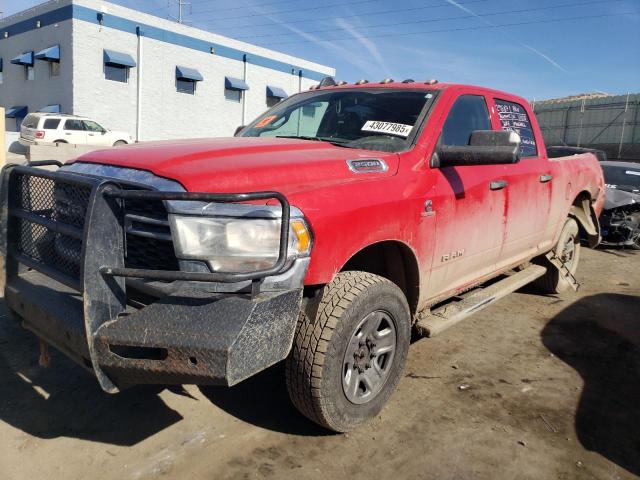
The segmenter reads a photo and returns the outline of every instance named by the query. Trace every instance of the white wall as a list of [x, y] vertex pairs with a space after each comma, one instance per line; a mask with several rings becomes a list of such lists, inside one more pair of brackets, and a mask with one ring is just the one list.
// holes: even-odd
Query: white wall
[[[243, 123], [243, 103], [226, 99], [224, 93], [224, 76], [244, 78], [244, 62], [142, 36], [142, 56], [138, 59], [138, 38], [135, 34], [77, 19], [64, 21], [56, 25], [31, 30], [7, 39], [0, 38], [0, 55], [4, 60], [4, 81], [0, 88], [0, 106], [28, 105], [31, 112], [50, 104], [61, 104], [63, 111], [94, 118], [109, 129], [126, 131], [135, 137], [137, 122], [137, 90], [138, 72], [142, 73], [140, 140], [232, 135], [238, 125], [252, 121], [266, 109], [266, 85], [280, 87], [291, 95], [299, 91], [298, 71], [281, 71], [262, 67], [252, 63], [252, 57], [261, 56], [300, 68], [333, 75], [334, 69], [278, 52], [224, 37], [98, 0], [74, 0], [74, 4], [104, 12], [104, 16], [118, 17], [185, 35], [213, 44], [224, 45], [248, 53], [247, 82], [250, 89], [244, 92], [246, 104]], [[49, 78], [48, 62], [36, 60], [36, 81], [25, 81], [23, 67], [10, 64], [10, 59], [28, 50], [37, 51], [59, 43], [61, 50], [61, 73], [59, 77]], [[103, 49], [127, 53], [137, 60], [138, 66], [130, 69], [128, 84], [104, 79]], [[175, 69], [177, 65], [197, 69], [205, 79], [198, 83], [195, 95], [176, 92]], [[1, 21], [0, 27], [21, 20], [35, 20], [42, 14], [69, 4], [71, 0], [55, 0]], [[318, 81], [302, 77], [302, 91]], [[7, 118], [9, 130], [15, 122]]]
[[[224, 76], [244, 78], [244, 63], [240, 61], [142, 36], [142, 57], [137, 57], [137, 35], [82, 21], [75, 21], [73, 26], [75, 63], [74, 68], [74, 113], [94, 117], [108, 128], [127, 131], [136, 137], [136, 118], [137, 78], [140, 70], [142, 80], [140, 140], [166, 139], [192, 137], [230, 136], [243, 121], [243, 104], [224, 98]], [[266, 110], [266, 85], [281, 87], [289, 94], [298, 93], [299, 79], [297, 73], [283, 72], [251, 64], [251, 56], [259, 55], [333, 76], [335, 69], [301, 59], [217, 35], [112, 4], [94, 0], [75, 0], [77, 4], [104, 11], [106, 15], [113, 15], [214, 43], [222, 44], [248, 52], [247, 81], [250, 89], [244, 92], [246, 104], [244, 124], [248, 123]], [[104, 78], [102, 54], [104, 48], [130, 54], [139, 65], [131, 69], [128, 84], [109, 81]], [[175, 82], [175, 66], [181, 66], [197, 69], [205, 79], [197, 83], [195, 96], [177, 92]], [[318, 81], [303, 77], [302, 90]]]
[[[72, 23], [70, 19], [59, 23], [55, 26], [46, 26], [6, 38], [0, 37], [0, 56], [3, 60], [3, 82], [0, 86], [0, 106], [7, 108], [14, 106], [29, 106], [29, 112], [36, 111], [47, 105], [54, 104], [60, 104], [63, 111], [69, 112], [73, 109], [72, 70], [73, 59], [71, 44], [71, 33]], [[30, 81], [25, 80], [24, 66], [11, 64], [10, 60], [23, 53], [32, 50], [36, 53], [55, 44], [60, 44], [61, 68], [60, 77], [50, 77], [49, 62], [41, 60], [35, 60], [35, 79]], [[2, 26], [19, 21], [28, 16], [26, 14], [9, 17], [0, 22], [0, 36], [4, 30]], [[16, 131], [16, 121], [7, 117], [6, 122], [8, 131]], [[59, 3], [46, 5], [42, 8], [42, 12], [61, 7]]]

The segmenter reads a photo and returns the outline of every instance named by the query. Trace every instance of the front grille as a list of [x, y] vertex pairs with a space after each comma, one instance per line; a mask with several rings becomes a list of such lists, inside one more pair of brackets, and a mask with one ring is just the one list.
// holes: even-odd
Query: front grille
[[[92, 188], [87, 185], [68, 183], [47, 178], [18, 174], [16, 180], [12, 185], [10, 196], [11, 206], [29, 214], [33, 214], [48, 220], [67, 226], [81, 234]], [[34, 261], [45, 264], [74, 279], [80, 279], [82, 259], [82, 240], [66, 234], [54, 231], [27, 218], [17, 216], [13, 221], [18, 234], [16, 238], [18, 252]]]
[[[13, 237], [16, 251], [27, 259], [55, 270], [79, 285], [82, 272], [82, 246], [83, 231], [92, 189], [90, 185], [67, 180], [63, 177], [56, 178], [35, 176], [14, 171], [9, 194], [10, 206], [14, 212], [11, 227], [17, 233]], [[162, 201], [125, 200], [125, 229], [126, 235], [125, 266], [131, 268], [166, 270], [180, 270], [171, 238], [167, 212]], [[61, 231], [29, 220], [30, 215], [35, 215], [63, 227]]]
[[125, 206], [126, 214], [126, 247], [125, 266], [132, 268], [163, 270], [179, 270], [178, 260], [176, 258], [169, 225], [167, 212], [162, 201], [150, 201], [126, 200]]

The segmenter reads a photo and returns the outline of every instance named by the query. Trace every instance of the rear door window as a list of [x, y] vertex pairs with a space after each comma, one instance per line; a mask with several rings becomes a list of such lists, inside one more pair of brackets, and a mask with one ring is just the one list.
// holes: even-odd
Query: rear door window
[[450, 111], [443, 127], [440, 141], [442, 145], [455, 146], [464, 146], [469, 145], [472, 132], [478, 130], [492, 130], [487, 104], [484, 97], [477, 95], [463, 95], [456, 100]]
[[46, 119], [43, 125], [43, 129], [48, 130], [53, 130], [57, 129], [59, 125], [61, 120], [59, 119]]
[[531, 123], [528, 115], [524, 107], [517, 103], [496, 99], [494, 100], [501, 124], [503, 130], [515, 132], [519, 134], [521, 139], [520, 154], [521, 157], [534, 157], [538, 155], [536, 142]]

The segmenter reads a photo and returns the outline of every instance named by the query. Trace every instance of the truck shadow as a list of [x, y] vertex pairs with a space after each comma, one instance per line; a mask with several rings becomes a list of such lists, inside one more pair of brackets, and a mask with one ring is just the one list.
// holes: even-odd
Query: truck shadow
[[157, 394], [158, 389], [151, 387], [136, 387], [115, 395], [106, 394], [99, 387], [94, 377], [54, 349], [50, 350], [52, 367], [47, 369], [38, 366], [38, 342], [35, 336], [17, 325], [6, 317], [4, 307], [0, 304], [0, 414], [0, 420], [30, 435], [43, 439], [69, 437], [124, 446], [133, 445], [181, 420], [182, 416], [167, 406]]
[[546, 325], [542, 332], [542, 341], [550, 351], [576, 370], [584, 379], [584, 387], [576, 413], [575, 426], [578, 438], [584, 447], [599, 454], [636, 475], [640, 473], [640, 297], [636, 296], [608, 293], [585, 297], [563, 310]]
[[233, 416], [250, 424], [273, 431], [304, 436], [320, 436], [333, 434], [313, 423], [297, 411], [289, 398], [285, 382], [284, 361], [272, 367], [248, 379], [233, 387], [203, 386], [199, 387], [202, 394], [218, 407]]

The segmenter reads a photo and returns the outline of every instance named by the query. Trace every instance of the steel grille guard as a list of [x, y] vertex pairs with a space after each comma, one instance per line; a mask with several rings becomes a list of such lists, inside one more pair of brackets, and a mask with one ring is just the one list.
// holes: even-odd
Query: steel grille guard
[[[54, 172], [30, 166], [8, 165], [2, 169], [0, 200], [0, 253], [4, 255], [5, 267], [2, 271], [7, 277], [0, 279], [2, 288], [19, 275], [19, 263], [23, 264], [81, 293], [85, 332], [91, 366], [102, 388], [109, 393], [120, 390], [100, 366], [100, 360], [104, 355], [97, 336], [98, 330], [120, 316], [126, 310], [126, 290], [124, 278], [129, 277], [170, 281], [175, 280], [206, 282], [235, 282], [252, 280], [252, 295], [258, 294], [261, 280], [268, 276], [278, 274], [286, 265], [289, 233], [290, 205], [285, 196], [278, 192], [220, 193], [164, 192], [158, 191], [126, 190], [127, 183], [93, 176], [61, 171]], [[276, 199], [282, 207], [280, 243], [278, 258], [271, 268], [244, 273], [219, 272], [213, 273], [153, 270], [126, 268], [124, 264], [125, 232], [125, 217], [124, 204], [126, 199], [145, 200], [170, 200], [233, 203], [271, 199]], [[83, 227], [69, 231], [69, 226], [55, 218], [47, 218], [36, 213], [26, 215], [11, 202], [13, 179], [20, 176], [33, 177], [91, 189]], [[76, 279], [60, 273], [45, 263], [28, 258], [17, 250], [20, 233], [16, 227], [20, 221], [26, 221], [55, 233], [80, 234], [82, 239], [80, 278]], [[39, 162], [38, 166], [57, 165], [53, 163]]]

